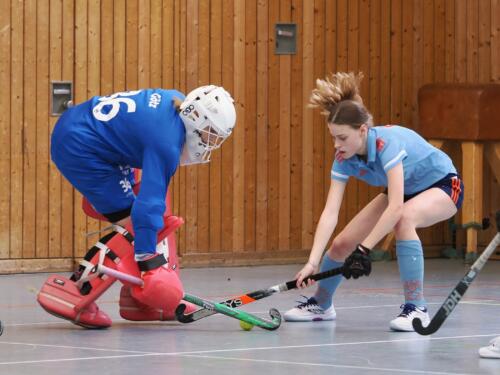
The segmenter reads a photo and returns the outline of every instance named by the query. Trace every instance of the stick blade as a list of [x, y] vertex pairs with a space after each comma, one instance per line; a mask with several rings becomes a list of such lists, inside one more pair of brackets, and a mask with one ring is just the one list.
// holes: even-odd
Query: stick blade
[[192, 316], [190, 315], [185, 315], [184, 313], [185, 311], [187, 306], [184, 304], [182, 303], [178, 305], [175, 311], [175, 315], [177, 320], [182, 323], [189, 323], [193, 321]]
[[432, 319], [428, 326], [424, 327], [420, 318], [414, 318], [412, 321], [412, 325], [415, 331], [416, 332], [421, 335], [430, 335], [436, 332], [439, 328], [441, 324], [436, 324], [436, 320]]

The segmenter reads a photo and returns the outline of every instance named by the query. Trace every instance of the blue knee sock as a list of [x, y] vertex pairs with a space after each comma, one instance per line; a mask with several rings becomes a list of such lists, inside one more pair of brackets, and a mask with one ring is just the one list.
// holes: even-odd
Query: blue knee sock
[[[324, 279], [319, 281], [317, 290], [314, 296], [319, 306], [325, 309], [329, 308], [332, 304], [332, 298], [335, 291], [339, 285], [342, 280], [343, 276], [338, 274], [337, 276]], [[333, 268], [337, 268], [343, 265], [343, 262], [333, 261], [326, 253], [323, 257], [320, 269], [320, 273], [321, 272], [329, 270]]]
[[396, 243], [396, 250], [401, 280], [403, 284], [405, 299], [405, 303], [411, 303], [418, 307], [426, 307], [426, 302], [423, 295], [424, 263], [422, 245], [419, 240], [398, 240]]

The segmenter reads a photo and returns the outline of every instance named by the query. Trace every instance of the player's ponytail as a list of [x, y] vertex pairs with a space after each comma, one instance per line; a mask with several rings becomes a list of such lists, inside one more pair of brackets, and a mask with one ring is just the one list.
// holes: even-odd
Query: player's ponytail
[[183, 102], [183, 101], [176, 97], [174, 97], [172, 101], [172, 104], [177, 112], [180, 113], [181, 111], [181, 109], [180, 108]]
[[348, 125], [358, 128], [363, 124], [367, 124], [369, 126], [373, 126], [372, 116], [365, 107], [362, 99], [359, 93], [359, 87], [360, 83], [363, 78], [363, 73], [352, 73], [338, 72], [328, 76], [324, 79], [316, 79], [316, 88], [312, 91], [310, 99], [309, 106], [313, 108], [320, 108], [322, 114], [326, 116], [329, 123]]

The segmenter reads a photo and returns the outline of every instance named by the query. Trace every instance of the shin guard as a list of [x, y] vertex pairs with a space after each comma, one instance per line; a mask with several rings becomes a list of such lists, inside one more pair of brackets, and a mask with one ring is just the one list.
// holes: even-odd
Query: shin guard
[[115, 231], [106, 235], [92, 247], [80, 263], [79, 270], [72, 275], [70, 279], [57, 275], [51, 275], [46, 281], [38, 295], [37, 299], [41, 306], [48, 312], [59, 317], [69, 320], [78, 325], [88, 328], [104, 328], [111, 326], [111, 320], [104, 312], [100, 311], [94, 301], [112, 285], [117, 280], [97, 271], [100, 264], [117, 270], [117, 264], [133, 260], [134, 254], [131, 242], [133, 238], [126, 228], [114, 226]]
[[[158, 308], [150, 307], [140, 302], [132, 296], [131, 287], [126, 285], [123, 285], [120, 292], [120, 299], [119, 303], [120, 307], [120, 316], [124, 319], [134, 321], [176, 321], [175, 311], [176, 307], [166, 306]], [[181, 302], [187, 306], [186, 310], [190, 312], [197, 310], [198, 307], [187, 302], [183, 301]]]

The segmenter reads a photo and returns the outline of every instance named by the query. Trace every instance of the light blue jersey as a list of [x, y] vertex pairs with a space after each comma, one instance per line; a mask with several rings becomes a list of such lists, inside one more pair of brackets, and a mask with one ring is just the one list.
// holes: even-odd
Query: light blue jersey
[[449, 174], [457, 172], [450, 158], [443, 152], [430, 144], [413, 130], [399, 126], [388, 125], [384, 126], [373, 127], [368, 130], [367, 143], [367, 156], [366, 161], [357, 155], [345, 160], [337, 152], [331, 171], [331, 178], [346, 183], [351, 176], [364, 181], [372, 186], [388, 186], [387, 172], [399, 163], [403, 162], [404, 178], [404, 194], [407, 195], [422, 191]]
[[[112, 94], [108, 96], [97, 96], [66, 111], [57, 123], [51, 138], [51, 153], [52, 159], [62, 173], [90, 202], [100, 213], [107, 214], [130, 210], [135, 234], [135, 253], [155, 253], [157, 233], [163, 226], [163, 215], [165, 211], [165, 198], [169, 182], [178, 167], [181, 153], [185, 140], [185, 128], [179, 115], [173, 105], [173, 98], [184, 100], [184, 95], [176, 90], [149, 89]], [[141, 189], [136, 198], [132, 190], [133, 178], [130, 172], [131, 168], [142, 168]]]

